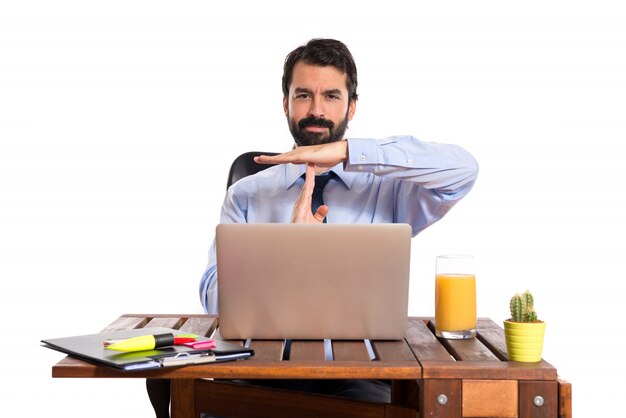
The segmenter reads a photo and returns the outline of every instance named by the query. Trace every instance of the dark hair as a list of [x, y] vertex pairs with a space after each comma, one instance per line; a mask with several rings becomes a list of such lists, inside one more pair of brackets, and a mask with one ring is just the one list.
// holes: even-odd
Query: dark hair
[[285, 60], [282, 81], [283, 95], [288, 97], [294, 67], [297, 62], [302, 61], [306, 64], [320, 66], [332, 66], [347, 75], [346, 87], [348, 91], [349, 100], [358, 100], [357, 88], [358, 82], [356, 65], [352, 56], [346, 45], [337, 40], [331, 39], [312, 39], [305, 45], [299, 47], [288, 54]]

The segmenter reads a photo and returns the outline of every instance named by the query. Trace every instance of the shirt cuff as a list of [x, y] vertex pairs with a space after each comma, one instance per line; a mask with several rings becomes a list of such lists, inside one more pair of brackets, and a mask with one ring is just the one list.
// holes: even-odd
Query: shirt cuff
[[379, 147], [376, 139], [353, 139], [347, 139], [348, 145], [348, 159], [345, 165], [345, 170], [350, 171], [373, 172], [378, 163], [379, 153]]

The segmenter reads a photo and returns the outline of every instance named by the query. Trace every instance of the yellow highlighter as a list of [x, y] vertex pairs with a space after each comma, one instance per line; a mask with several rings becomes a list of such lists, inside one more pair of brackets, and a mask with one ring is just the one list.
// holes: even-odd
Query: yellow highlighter
[[127, 352], [143, 351], [172, 346], [176, 343], [176, 339], [173, 333], [166, 333], [168, 334], [147, 335], [129, 338], [111, 343], [105, 341], [104, 345], [106, 349]]

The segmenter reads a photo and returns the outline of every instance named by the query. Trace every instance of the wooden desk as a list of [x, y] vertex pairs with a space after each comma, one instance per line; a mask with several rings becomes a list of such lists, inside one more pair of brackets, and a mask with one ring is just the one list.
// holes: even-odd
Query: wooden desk
[[[405, 341], [372, 341], [370, 346], [363, 342], [353, 341], [294, 341], [288, 346], [282, 341], [251, 341], [249, 346], [255, 350], [255, 357], [243, 361], [133, 372], [122, 372], [67, 357], [52, 367], [52, 377], [151, 378], [172, 379], [172, 417], [194, 417], [212, 402], [210, 398], [195, 396], [203, 385], [212, 385], [211, 381], [202, 378], [227, 379], [385, 379], [392, 381], [392, 404], [384, 406], [387, 416], [416, 417], [416, 409], [421, 417], [472, 417], [571, 418], [571, 385], [558, 377], [556, 369], [545, 361], [530, 364], [507, 361], [503, 330], [490, 319], [480, 319], [478, 325], [478, 338], [469, 340], [438, 340], [433, 333], [433, 325], [430, 318], [410, 318]], [[120, 317], [102, 331], [162, 326], [211, 337], [217, 327], [217, 318], [205, 315], [138, 315], [128, 314]], [[215, 396], [228, 397], [227, 391]]]

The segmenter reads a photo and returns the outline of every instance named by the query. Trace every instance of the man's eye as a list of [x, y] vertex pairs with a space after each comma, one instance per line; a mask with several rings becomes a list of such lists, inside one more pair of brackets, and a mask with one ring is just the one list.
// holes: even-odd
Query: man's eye
[[309, 97], [309, 95], [305, 93], [300, 93], [295, 96], [296, 99], [305, 99]]
[[339, 96], [332, 94], [328, 95], [327, 94], [327, 98], [331, 100], [338, 100], [340, 99]]

